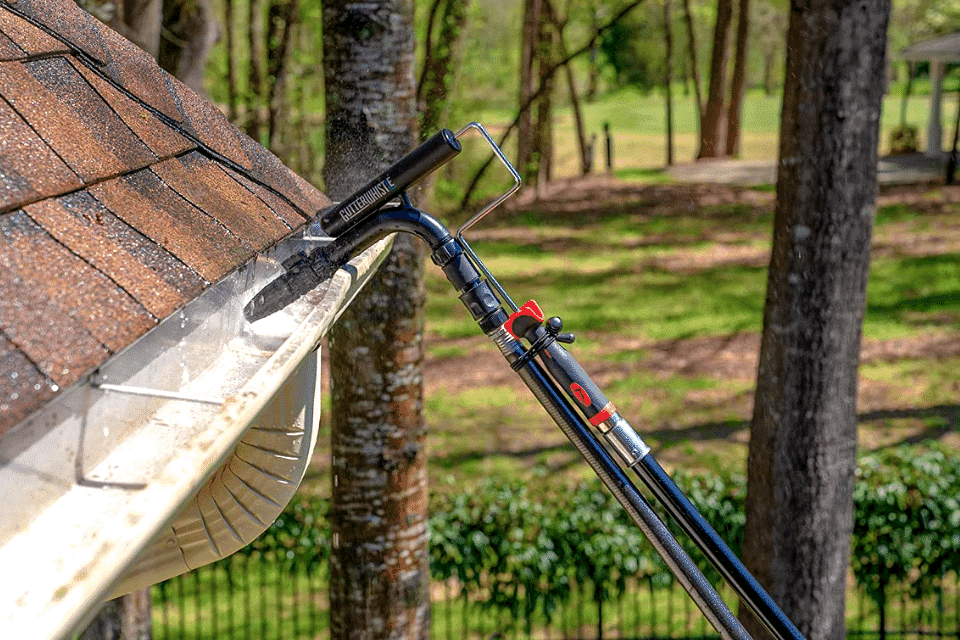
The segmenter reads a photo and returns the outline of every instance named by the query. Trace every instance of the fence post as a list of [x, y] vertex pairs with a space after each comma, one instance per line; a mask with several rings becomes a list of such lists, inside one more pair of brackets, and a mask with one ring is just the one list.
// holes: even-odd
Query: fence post
[[606, 169], [608, 173], [612, 173], [613, 169], [613, 145], [612, 136], [610, 130], [610, 126], [609, 122], [604, 122], [603, 127], [605, 139], [605, 149]]

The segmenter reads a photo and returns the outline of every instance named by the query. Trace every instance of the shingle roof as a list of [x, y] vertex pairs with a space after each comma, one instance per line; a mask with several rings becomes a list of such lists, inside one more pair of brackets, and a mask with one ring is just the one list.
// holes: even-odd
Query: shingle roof
[[149, 56], [67, 0], [0, 0], [0, 435], [200, 293], [203, 289], [298, 227], [328, 202], [324, 196], [280, 163], [278, 159], [231, 125], [215, 108], [157, 66]]

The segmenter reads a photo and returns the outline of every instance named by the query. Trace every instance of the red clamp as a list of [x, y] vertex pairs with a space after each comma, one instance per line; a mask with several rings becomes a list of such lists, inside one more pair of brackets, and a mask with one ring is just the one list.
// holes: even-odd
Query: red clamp
[[511, 314], [508, 319], [503, 325], [505, 330], [512, 335], [515, 339], [520, 340], [530, 329], [543, 323], [545, 318], [544, 313], [534, 299], [529, 301], [522, 305], [520, 309]]

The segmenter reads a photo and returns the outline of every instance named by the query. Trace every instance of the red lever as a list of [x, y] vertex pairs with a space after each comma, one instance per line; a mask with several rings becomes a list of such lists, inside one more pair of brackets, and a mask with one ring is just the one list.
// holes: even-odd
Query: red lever
[[535, 300], [529, 300], [510, 316], [504, 324], [504, 328], [515, 338], [519, 340], [527, 333], [531, 327], [539, 325], [544, 321], [545, 317], [543, 312]]

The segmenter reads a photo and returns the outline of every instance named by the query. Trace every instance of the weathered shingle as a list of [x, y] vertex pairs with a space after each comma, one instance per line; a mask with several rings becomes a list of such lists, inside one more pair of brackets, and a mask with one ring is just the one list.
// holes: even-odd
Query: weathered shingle
[[120, 91], [97, 74], [81, 65], [78, 70], [94, 89], [144, 144], [159, 158], [167, 158], [196, 148], [196, 144], [181, 134], [174, 128], [161, 122], [140, 103]]
[[116, 180], [108, 181], [90, 188], [90, 193], [118, 217], [173, 254], [207, 281], [214, 282], [238, 265], [253, 256], [255, 252], [253, 247], [235, 235], [210, 215], [196, 208], [169, 187], [149, 168]]
[[50, 381], [24, 354], [18, 346], [13, 343], [0, 331], [0, 388], [5, 392], [0, 399], [0, 436], [11, 425], [25, 418], [35, 407], [37, 402], [42, 402], [52, 397], [59, 387]]
[[88, 184], [148, 166], [157, 159], [73, 67], [69, 61], [61, 56], [26, 62], [8, 62], [0, 65], [0, 92], [19, 114], [68, 165]]
[[14, 44], [20, 53], [16, 54], [16, 50], [10, 50], [11, 56], [3, 59], [20, 59], [30, 56], [44, 55], [59, 52], [68, 52], [70, 48], [61, 41], [51, 36], [29, 22], [7, 11], [0, 11], [0, 32]]
[[[6, 101], [0, 100], [0, 173], [4, 176], [0, 183], [0, 212], [17, 208], [26, 203], [82, 187], [81, 180], [13, 109]], [[1, 75], [5, 64], [0, 64]]]
[[198, 153], [195, 152], [155, 164], [152, 170], [167, 186], [199, 209], [207, 212], [232, 233], [257, 249], [265, 248], [289, 233], [291, 229], [268, 208], [264, 207], [255, 196], [227, 175], [218, 164]]
[[330, 201], [263, 148], [238, 130], [215, 108], [159, 68], [149, 56], [78, 8], [72, 0], [0, 0], [0, 435], [68, 386], [78, 381], [216, 281], [307, 221]]
[[[158, 318], [166, 317], [191, 299], [200, 289], [200, 280], [194, 275], [196, 285], [178, 289], [165, 279], [161, 272], [145, 264], [126, 250], [121, 238], [126, 233], [136, 233], [85, 192], [81, 197], [67, 196], [62, 199], [48, 199], [27, 207], [23, 210], [51, 236], [102, 273], [144, 307], [149, 313]], [[143, 238], [137, 244], [149, 243], [159, 252], [159, 247]], [[183, 265], [182, 270], [192, 272]]]
[[[44, 31], [64, 43], [70, 49], [86, 57], [93, 63], [103, 64], [106, 60], [106, 55], [103, 49], [101, 32], [104, 28], [94, 17], [80, 9], [75, 3], [58, 0], [4, 0], [9, 10], [24, 16], [24, 20], [38, 26]], [[32, 54], [39, 53], [29, 46], [24, 47]]]
[[55, 308], [64, 309], [89, 333], [111, 352], [118, 351], [154, 325], [156, 320], [125, 291], [83, 260], [71, 252], [22, 212], [3, 218], [3, 239], [8, 269], [17, 275], [23, 287], [39, 294]]
[[[43, 374], [62, 387], [78, 380], [85, 371], [99, 364], [110, 354], [103, 344], [90, 333], [74, 315], [73, 310], [48, 297], [43, 289], [36, 287], [32, 281], [23, 277], [22, 257], [17, 256], [26, 216], [21, 212], [0, 216], [0, 329]], [[13, 389], [3, 387], [0, 402], [10, 398]], [[10, 386], [11, 375], [1, 379]], [[46, 273], [51, 282], [58, 274]], [[39, 274], [33, 272], [34, 281]]]
[[4, 33], [0, 32], [0, 61], [4, 61], [21, 59], [26, 56], [26, 53], [19, 47], [7, 36]]

